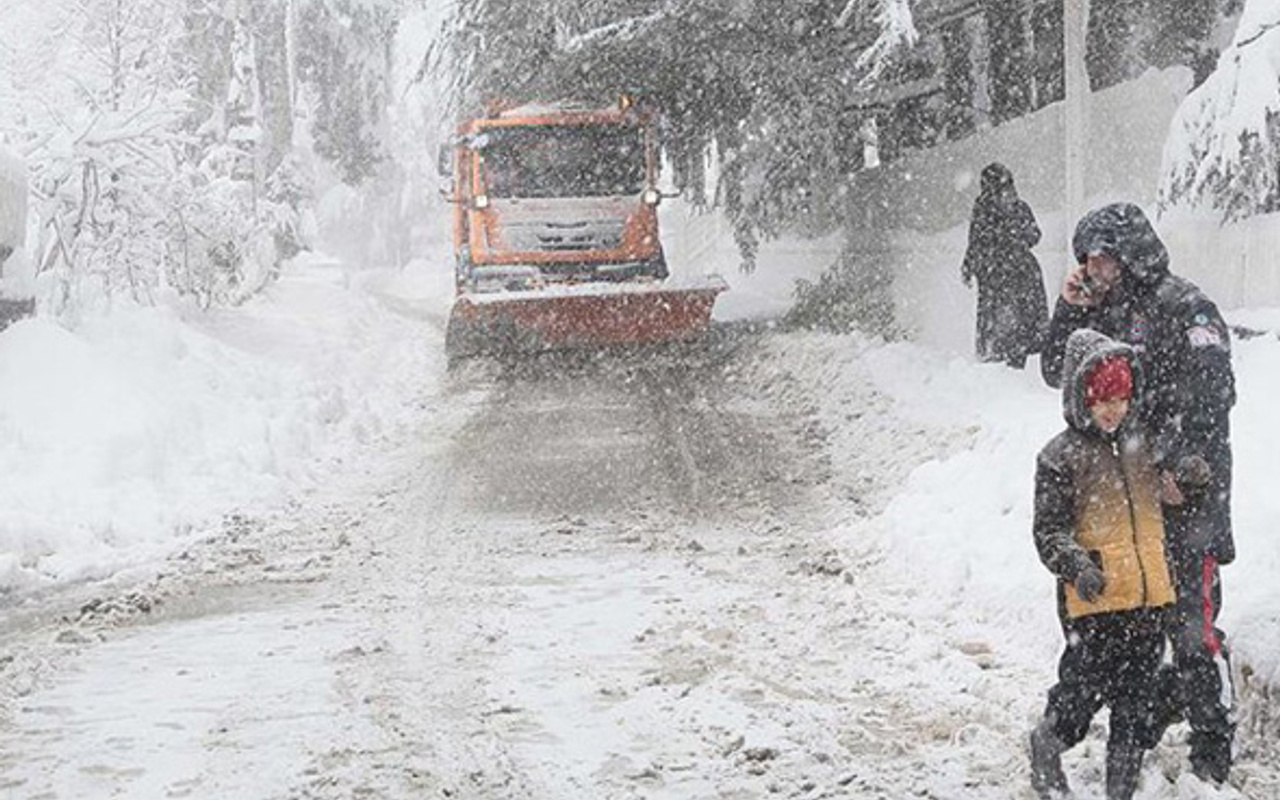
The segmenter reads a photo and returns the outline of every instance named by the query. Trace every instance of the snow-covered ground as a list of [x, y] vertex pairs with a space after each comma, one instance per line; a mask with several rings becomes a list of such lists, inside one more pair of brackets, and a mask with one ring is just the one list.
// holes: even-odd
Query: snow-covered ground
[[[27, 319], [0, 333], [0, 595], [83, 579], [102, 578], [173, 552], [229, 510], [268, 504], [315, 486], [317, 479], [380, 437], [393, 437], [412, 422], [414, 392], [431, 390], [442, 378], [439, 342], [423, 338], [443, 330], [452, 291], [452, 270], [435, 262], [413, 261], [400, 271], [353, 270], [328, 257], [304, 254], [261, 296], [240, 307], [203, 312], [125, 306], [85, 320], [73, 331], [45, 318]], [[794, 278], [819, 272], [835, 257], [836, 243], [769, 242], [761, 252], [762, 270], [743, 276], [728, 228], [719, 214], [694, 214], [677, 205], [663, 208], [671, 232], [675, 280], [694, 281], [705, 275], [723, 275], [731, 289], [717, 302], [717, 320], [778, 316], [789, 306]]]
[[[420, 339], [421, 322], [390, 311], [376, 297], [380, 281], [409, 296], [428, 290], [440, 298], [439, 276], [412, 267], [394, 276], [354, 273], [324, 259], [308, 258], [294, 264], [281, 281], [243, 307], [204, 314], [168, 308], [126, 308], [86, 320], [73, 331], [40, 316], [14, 324], [0, 336], [0, 593], [108, 575], [167, 554], [230, 509], [274, 502], [306, 488], [380, 438], [396, 436], [412, 417], [411, 390], [443, 364], [439, 350]], [[441, 326], [447, 307], [432, 307]]]
[[[481, 797], [535, 797], [537, 787], [558, 787], [562, 797], [705, 796], [730, 786], [753, 798], [780, 786], [793, 796], [1025, 797], [1021, 738], [1040, 707], [1060, 645], [1049, 576], [1037, 562], [1029, 533], [1033, 455], [1061, 425], [1059, 398], [1037, 378], [916, 344], [814, 334], [771, 334], [724, 385], [740, 388], [729, 400], [690, 396], [687, 409], [728, 422], [790, 410], [808, 419], [829, 476], [758, 473], [812, 490], [805, 513], [776, 509], [760, 485], [734, 489], [745, 529], [724, 520], [685, 527], [643, 515], [597, 527], [592, 517], [555, 519], [453, 512], [440, 487], [458, 470], [480, 468], [451, 454], [498, 429], [467, 422], [502, 398], [546, 419], [559, 412], [552, 384], [446, 380], [441, 345], [450, 274], [444, 265], [416, 261], [400, 271], [353, 271], [315, 256], [294, 263], [264, 297], [209, 315], [127, 308], [70, 331], [37, 317], [0, 332], [0, 604], [0, 735], [12, 756], [0, 760], [0, 789], [48, 788], [51, 797], [296, 796], [302, 775], [307, 797], [412, 796], [403, 785], [466, 784], [468, 768], [484, 763]], [[1227, 568], [1224, 626], [1253, 686], [1280, 680], [1278, 497], [1268, 487], [1280, 436], [1271, 406], [1280, 389], [1280, 310], [1254, 309], [1231, 316], [1267, 334], [1235, 343], [1241, 401], [1235, 413], [1237, 563]], [[1177, 738], [1149, 770], [1141, 798], [1272, 797], [1280, 788], [1274, 766], [1255, 754], [1240, 793], [1212, 791], [1179, 778]], [[1068, 762], [1087, 799], [1100, 762], [1095, 737]], [[778, 273], [729, 279], [775, 304], [790, 282]], [[47, 618], [67, 586], [95, 599], [63, 622]], [[168, 610], [154, 626], [131, 627], [152, 597], [132, 587], [159, 587]], [[625, 423], [589, 426], [606, 445], [640, 435]], [[430, 743], [420, 759], [401, 764], [397, 742]], [[1263, 714], [1241, 736], [1256, 748], [1270, 723]], [[573, 456], [557, 452], [548, 463], [575, 470]], [[414, 716], [431, 707], [440, 731]], [[625, 391], [602, 409], [638, 401]], [[445, 741], [471, 726], [484, 736]], [[486, 669], [483, 692], [467, 670]], [[525, 486], [499, 498], [517, 506]], [[523, 788], [495, 789], [514, 774]], [[525, 447], [517, 430], [506, 453]], [[671, 457], [697, 464], [698, 450]]]

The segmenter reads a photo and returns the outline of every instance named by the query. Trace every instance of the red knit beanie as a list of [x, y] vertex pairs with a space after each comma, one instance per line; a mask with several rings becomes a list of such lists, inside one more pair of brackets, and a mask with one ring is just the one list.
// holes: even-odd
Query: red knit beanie
[[1117, 355], [1102, 360], [1092, 368], [1087, 377], [1085, 401], [1087, 406], [1092, 406], [1097, 403], [1110, 400], [1131, 398], [1133, 394], [1133, 380], [1131, 368], [1128, 359], [1122, 355]]

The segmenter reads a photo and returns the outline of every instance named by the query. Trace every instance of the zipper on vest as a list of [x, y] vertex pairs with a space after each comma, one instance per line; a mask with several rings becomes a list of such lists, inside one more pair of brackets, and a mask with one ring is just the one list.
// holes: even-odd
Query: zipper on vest
[[1120, 451], [1118, 439], [1111, 439], [1111, 449], [1121, 476], [1131, 525], [1131, 536], [1141, 579], [1141, 600], [1143, 608], [1147, 607], [1147, 577], [1141, 553], [1134, 502], [1126, 469]]

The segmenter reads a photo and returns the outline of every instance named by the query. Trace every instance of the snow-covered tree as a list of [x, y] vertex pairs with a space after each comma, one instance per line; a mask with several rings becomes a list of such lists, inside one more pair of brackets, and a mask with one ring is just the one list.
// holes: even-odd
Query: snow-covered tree
[[677, 170], [677, 184], [702, 201], [701, 170], [711, 152], [720, 160], [717, 202], [734, 218], [746, 268], [752, 266], [755, 244], [791, 225], [830, 226], [838, 223], [844, 202], [839, 190], [850, 147], [862, 148], [856, 132], [841, 124], [843, 110], [857, 92], [880, 80], [895, 62], [896, 54], [916, 40], [909, 0], [806, 0], [785, 4], [755, 0], [459, 0], [452, 26], [455, 45], [452, 68], [459, 73], [457, 106], [465, 115], [496, 99], [591, 99], [602, 103], [624, 91], [649, 96], [664, 113], [664, 142]]
[[166, 49], [180, 23], [172, 4], [156, 0], [80, 0], [67, 5], [44, 37], [35, 37], [29, 44], [52, 48], [35, 60], [49, 70], [35, 85], [49, 90], [16, 94], [18, 120], [24, 124], [17, 143], [32, 163], [35, 210], [41, 222], [37, 269], [53, 279], [55, 308], [80, 299], [124, 293], [143, 303], [152, 300], [162, 268], [166, 196], [177, 171], [176, 152], [180, 144], [179, 126], [188, 97], [182, 77], [175, 69]]
[[1221, 55], [1213, 73], [1184, 100], [1173, 121], [1164, 154], [1159, 200], [1162, 210], [1176, 206], [1213, 209], [1229, 221], [1280, 209], [1280, 5], [1273, 0], [1247, 0], [1232, 43]]
[[17, 252], [20, 256], [26, 233], [28, 190], [27, 163], [0, 143], [0, 299], [6, 295], [10, 286], [11, 270], [6, 269], [6, 262]]
[[282, 5], [231, 1], [188, 0], [184, 20], [186, 34], [173, 50], [196, 93], [183, 123], [186, 145], [171, 192], [165, 267], [170, 285], [205, 305], [240, 301], [257, 291], [275, 275], [280, 258], [297, 252], [296, 229], [300, 210], [296, 198], [280, 198], [271, 192], [276, 170], [284, 167], [292, 145], [292, 104], [286, 53], [286, 21]]
[[203, 304], [239, 301], [271, 278], [281, 257], [298, 250], [298, 222], [307, 187], [291, 154], [293, 114], [287, 23], [288, 0], [259, 3], [242, 0], [19, 0], [0, 32], [0, 134], [28, 158], [32, 170], [33, 214], [40, 221], [36, 265], [46, 309], [72, 316], [84, 305], [124, 296], [148, 304], [163, 289], [193, 295]]
[[298, 7], [297, 61], [298, 77], [309, 95], [311, 121], [310, 130], [316, 153], [337, 166], [344, 182], [355, 185], [373, 176], [386, 155], [386, 110], [390, 102], [388, 89], [392, 47], [399, 15], [398, 4], [387, 0], [305, 0]]

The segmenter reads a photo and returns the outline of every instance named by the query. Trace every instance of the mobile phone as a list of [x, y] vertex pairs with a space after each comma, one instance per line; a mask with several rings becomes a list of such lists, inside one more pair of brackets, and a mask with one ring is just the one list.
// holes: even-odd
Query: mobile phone
[[1095, 297], [1099, 288], [1097, 283], [1087, 272], [1082, 274], [1077, 282], [1077, 290], [1082, 297], [1088, 299]]

